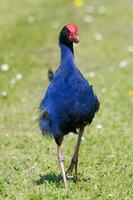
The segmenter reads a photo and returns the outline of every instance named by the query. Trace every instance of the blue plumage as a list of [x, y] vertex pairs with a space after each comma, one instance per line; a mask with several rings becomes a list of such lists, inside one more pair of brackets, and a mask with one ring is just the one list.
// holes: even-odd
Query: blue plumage
[[60, 41], [59, 41], [61, 52], [61, 58], [60, 65], [53, 77], [51, 81], [44, 97], [40, 104], [41, 116], [40, 114], [39, 122], [40, 128], [45, 135], [45, 133], [54, 137], [57, 144], [60, 144], [60, 141], [62, 141], [64, 135], [69, 133], [70, 131], [76, 133], [76, 128], [81, 128], [91, 123], [94, 117], [95, 113], [99, 108], [99, 103], [98, 99], [94, 93], [92, 88], [87, 81], [80, 72], [76, 66], [74, 59], [73, 50], [73, 44], [67, 43], [62, 35], [60, 35]]

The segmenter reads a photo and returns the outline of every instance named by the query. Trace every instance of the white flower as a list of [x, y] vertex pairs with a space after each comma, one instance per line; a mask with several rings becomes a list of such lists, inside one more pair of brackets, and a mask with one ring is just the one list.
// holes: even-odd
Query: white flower
[[130, 46], [127, 46], [127, 51], [131, 53], [133, 52], [133, 46], [132, 45], [128, 45]]
[[101, 41], [103, 39], [103, 35], [101, 33], [97, 32], [94, 34], [94, 38], [98, 41]]
[[69, 135], [72, 136], [74, 135], [71, 131]]
[[83, 20], [85, 21], [83, 22], [90, 23], [91, 23], [93, 19], [93, 17], [89, 15], [85, 15], [87, 16], [84, 16]]
[[93, 71], [90, 72], [85, 74], [85, 77], [88, 78], [88, 77], [93, 78], [96, 76], [96, 73]]
[[83, 142], [85, 139], [85, 137], [83, 135], [81, 139]]
[[102, 124], [97, 124], [96, 127], [98, 129], [102, 129], [103, 128]]
[[16, 79], [19, 80], [20, 80], [24, 77], [23, 76], [21, 73], [17, 73], [16, 75]]
[[16, 79], [15, 78], [11, 78], [10, 80], [10, 84], [12, 84], [12, 85], [16, 83]]
[[1, 70], [6, 72], [7, 71], [9, 70], [9, 65], [7, 64], [2, 64], [1, 66]]
[[5, 98], [7, 97], [7, 91], [4, 90], [4, 92], [3, 90], [1, 95]]
[[98, 188], [96, 184], [94, 186], [95, 191], [96, 190], [98, 189]]
[[99, 6], [97, 10], [98, 13], [101, 14], [105, 14], [106, 12], [106, 8], [103, 6]]
[[123, 60], [119, 63], [119, 67], [124, 68], [125, 66], [126, 68], [128, 64], [128, 60]]
[[95, 9], [94, 10], [94, 6], [87, 6], [86, 8], [86, 12], [89, 13], [93, 13]]
[[113, 194], [111, 193], [107, 195], [110, 197], [113, 197]]

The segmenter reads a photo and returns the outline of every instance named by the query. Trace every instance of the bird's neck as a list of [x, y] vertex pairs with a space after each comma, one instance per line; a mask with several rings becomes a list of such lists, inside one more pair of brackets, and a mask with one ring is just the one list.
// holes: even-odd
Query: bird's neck
[[63, 66], [66, 65], [66, 64], [70, 66], [74, 66], [74, 57], [73, 44], [71, 43], [67, 44], [59, 43], [59, 44], [61, 51], [61, 59], [60, 63], [61, 67], [63, 64]]

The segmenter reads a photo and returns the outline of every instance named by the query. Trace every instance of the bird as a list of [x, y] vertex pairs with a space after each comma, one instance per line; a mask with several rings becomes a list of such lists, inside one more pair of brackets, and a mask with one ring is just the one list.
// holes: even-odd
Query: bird
[[[53, 137], [57, 146], [57, 156], [59, 163], [60, 168], [63, 181], [64, 188], [67, 188], [67, 180], [74, 171], [76, 181], [78, 178], [77, 170], [78, 162], [78, 157], [81, 140], [83, 135], [84, 129], [86, 125], [90, 125], [94, 117], [100, 106], [100, 102], [98, 98], [94, 92], [92, 87], [89, 83], [84, 77], [76, 65], [74, 53], [73, 43], [78, 43], [79, 39], [78, 26], [75, 24], [67, 24], [61, 29], [59, 36], [59, 45], [61, 54], [60, 57], [60, 64], [55, 73], [52, 73], [50, 69], [49, 74], [49, 78], [50, 82], [48, 87], [40, 103], [39, 108], [40, 113], [39, 116], [39, 125], [43, 135]], [[78, 135], [77, 143], [74, 152], [70, 165], [65, 173], [64, 167], [64, 159], [61, 148], [62, 143], [65, 135], [70, 134], [68, 133], [72, 132]]]

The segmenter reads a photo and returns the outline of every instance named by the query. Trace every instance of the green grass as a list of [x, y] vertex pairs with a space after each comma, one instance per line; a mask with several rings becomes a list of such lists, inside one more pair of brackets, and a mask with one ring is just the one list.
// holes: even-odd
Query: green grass
[[[76, 8], [70, 0], [57, 0], [53, 1], [39, 0], [11, 0], [1, 0], [0, 7], [0, 66], [4, 63], [9, 64], [10, 68], [8, 72], [3, 72], [0, 70], [0, 174], [0, 199], [5, 200], [36, 200], [47, 199], [51, 200], [60, 199], [79, 200], [83, 199], [90, 200], [96, 199], [105, 200], [111, 199], [116, 200], [133, 200], [133, 138], [132, 129], [133, 97], [128, 94], [129, 90], [133, 90], [133, 53], [127, 51], [127, 45], [133, 45], [133, 5], [131, 0], [113, 0], [109, 1], [105, 0], [85, 1], [84, 7]], [[48, 84], [47, 75], [48, 68], [56, 69], [59, 62], [58, 35], [63, 25], [71, 22], [79, 25], [80, 42], [75, 50], [77, 64], [84, 75], [93, 70], [97, 75], [93, 78], [88, 78], [99, 97], [101, 102], [100, 110], [91, 126], [86, 128], [80, 151], [79, 166], [80, 179], [77, 184], [70, 180], [68, 191], [63, 189], [59, 174], [60, 173], [56, 156], [56, 146], [54, 141], [42, 137], [40, 133], [36, 119], [38, 105]], [[62, 147], [65, 159], [65, 169], [69, 165], [77, 137], [76, 135], [70, 135], [65, 137]], [[83, 19], [86, 14], [86, 7], [91, 5], [95, 6], [92, 24], [85, 23]], [[18, 81], [13, 85], [10, 84], [10, 79], [14, 78], [18, 72], [23, 74], [23, 79]], [[96, 10], [101, 5], [105, 6], [107, 12], [101, 16]], [[103, 36], [103, 40], [99, 41], [95, 41], [94, 34], [99, 31]], [[119, 63], [123, 60], [128, 60], [128, 66], [124, 68], [120, 68]], [[3, 91], [7, 91], [7, 99], [1, 95]], [[98, 123], [104, 126], [100, 129], [95, 128]], [[57, 29], [53, 28], [53, 24], [60, 24]]]

